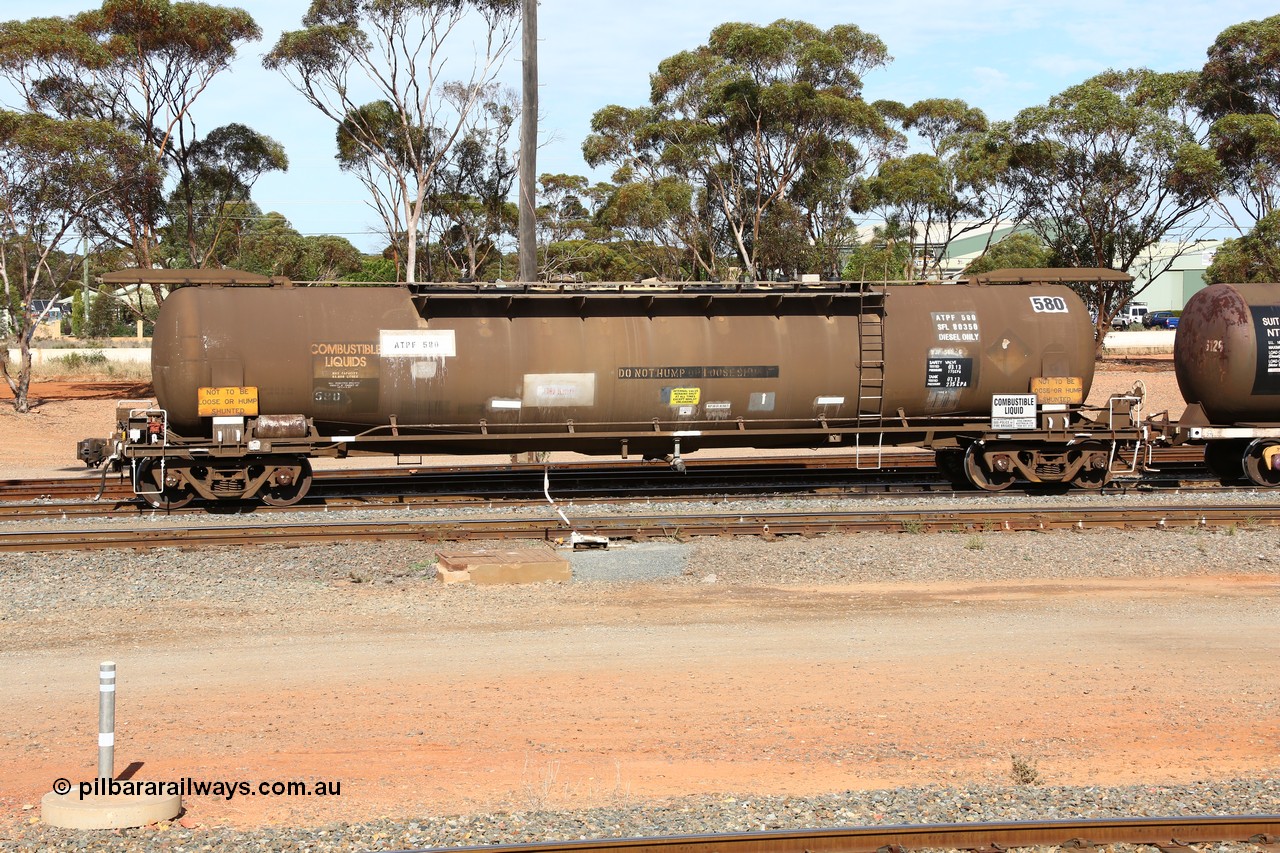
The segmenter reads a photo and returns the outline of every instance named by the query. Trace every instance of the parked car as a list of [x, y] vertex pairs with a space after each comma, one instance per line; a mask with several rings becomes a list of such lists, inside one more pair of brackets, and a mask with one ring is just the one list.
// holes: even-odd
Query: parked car
[[1178, 324], [1178, 317], [1176, 313], [1172, 311], [1155, 311], [1145, 314], [1142, 320], [1143, 326], [1147, 328], [1176, 328]]
[[1111, 325], [1114, 330], [1124, 330], [1129, 328], [1133, 324], [1143, 320], [1147, 313], [1147, 308], [1143, 305], [1139, 303], [1130, 303], [1123, 308], [1116, 316], [1112, 318]]

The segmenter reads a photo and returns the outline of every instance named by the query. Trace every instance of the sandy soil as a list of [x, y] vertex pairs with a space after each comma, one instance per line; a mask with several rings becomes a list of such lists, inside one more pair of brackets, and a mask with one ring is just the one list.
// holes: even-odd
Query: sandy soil
[[[33, 651], [0, 653], [0, 747], [9, 758], [0, 785], [0, 823], [30, 820], [54, 778], [87, 779], [95, 772], [96, 664], [109, 652], [120, 666], [117, 771], [148, 779], [341, 781], [342, 797], [188, 797], [188, 823], [324, 822], [391, 815], [598, 804], [706, 792], [798, 794], [934, 783], [1009, 782], [1014, 761], [1030, 762], [1049, 784], [1129, 784], [1218, 779], [1278, 770], [1276, 682], [1280, 681], [1274, 577], [1193, 576], [1123, 581], [768, 587], [621, 585], [586, 604], [549, 585], [510, 603], [500, 590], [442, 590], [448, 614], [426, 623], [403, 617], [396, 604], [415, 587], [344, 584], [325, 619], [295, 619], [280, 601], [153, 603], [84, 613], [113, 638], [90, 646], [72, 637]], [[39, 388], [46, 401], [24, 418], [0, 407], [0, 477], [83, 470], [73, 458], [75, 439], [105, 432], [118, 394]], [[172, 623], [176, 609], [190, 614], [189, 634], [149, 631], [153, 617]], [[1100, 374], [1097, 387], [1126, 391], [1135, 371], [1125, 368]], [[1167, 395], [1168, 372], [1136, 371]], [[347, 611], [342, 600], [371, 605]], [[52, 617], [35, 613], [32, 628]]]
[[[487, 593], [471, 624], [415, 625], [396, 619], [344, 618], [339, 607], [328, 630], [299, 630], [281, 618], [272, 627], [252, 603], [224, 614], [224, 630], [147, 638], [148, 608], [101, 616], [118, 622], [119, 637], [92, 648], [74, 646], [0, 656], [7, 676], [0, 688], [0, 737], [10, 758], [0, 794], [0, 822], [25, 819], [56, 777], [85, 780], [95, 774], [96, 664], [107, 647], [119, 666], [117, 771], [134, 762], [137, 779], [341, 782], [341, 798], [189, 796], [187, 822], [246, 826], [544, 807], [583, 807], [687, 794], [803, 794], [928, 784], [1010, 784], [1015, 760], [1034, 766], [1044, 784], [1158, 784], [1264, 775], [1277, 767], [1276, 579], [1203, 577], [1156, 581], [728, 589], [647, 585], [619, 587], [597, 607], [565, 602], [553, 586], [536, 593], [537, 626], [528, 625], [529, 596], [512, 607], [500, 592]], [[366, 587], [346, 594], [394, 599], [395, 592]], [[448, 592], [460, 604], [474, 603], [472, 591]]]

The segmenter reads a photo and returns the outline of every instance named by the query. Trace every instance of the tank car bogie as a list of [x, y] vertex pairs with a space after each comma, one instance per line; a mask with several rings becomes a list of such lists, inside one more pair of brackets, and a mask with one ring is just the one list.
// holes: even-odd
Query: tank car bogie
[[306, 496], [313, 478], [310, 462], [304, 457], [270, 457], [248, 456], [228, 458], [204, 457], [198, 460], [183, 457], [180, 450], [171, 450], [175, 455], [142, 456], [133, 460], [133, 479], [135, 492], [157, 508], [174, 509], [185, 506], [197, 498], [208, 501], [258, 499], [275, 506], [293, 505]]
[[971, 486], [988, 491], [1001, 491], [1018, 481], [1029, 483], [1074, 485], [1087, 490], [1101, 489], [1111, 478], [1116, 464], [1115, 443], [1099, 441], [1071, 442], [1047, 442], [1037, 445], [1026, 442], [975, 442], [964, 453], [963, 472]]

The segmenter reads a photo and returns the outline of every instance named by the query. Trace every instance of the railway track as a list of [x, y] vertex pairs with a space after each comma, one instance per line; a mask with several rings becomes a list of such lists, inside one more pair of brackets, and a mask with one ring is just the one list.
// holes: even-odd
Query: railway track
[[1165, 853], [1187, 849], [1191, 844], [1244, 843], [1268, 850], [1280, 850], [1280, 815], [1258, 815], [1035, 821], [907, 826], [881, 826], [850, 828], [562, 842], [475, 847], [447, 848], [452, 853], [667, 853], [904, 853], [911, 850], [964, 850], [997, 853], [1015, 847], [1058, 848], [1088, 850], [1119, 844], [1154, 846]]
[[[877, 469], [858, 468], [854, 457], [783, 457], [761, 460], [705, 460], [690, 465], [683, 476], [654, 463], [558, 463], [553, 467], [555, 497], [569, 501], [589, 499], [625, 500], [662, 498], [712, 499], [741, 495], [820, 494], [829, 497], [913, 496], [955, 492], [955, 488], [937, 473], [930, 454], [900, 453], [885, 457]], [[543, 504], [543, 465], [528, 464], [400, 469], [319, 471], [311, 495], [299, 505], [284, 507], [229, 502], [218, 508], [219, 513], [300, 511], [416, 507], [451, 508], [480, 505], [506, 508]], [[153, 512], [117, 476], [100, 500], [94, 499], [98, 485], [87, 488], [85, 479], [0, 481], [0, 520], [89, 517]], [[1169, 488], [1209, 489], [1204, 468], [1184, 458], [1186, 452], [1165, 455], [1159, 462], [1163, 471], [1137, 480], [1117, 482], [1112, 491]], [[205, 507], [195, 504], [169, 514], [209, 512]]]
[[20, 552], [122, 548], [139, 549], [213, 547], [268, 544], [293, 545], [409, 539], [437, 542], [512, 539], [568, 542], [574, 533], [611, 540], [639, 540], [709, 536], [803, 536], [863, 532], [985, 532], [1112, 528], [1170, 529], [1239, 526], [1272, 526], [1280, 524], [1280, 506], [1249, 506], [1245, 518], [1240, 505], [1128, 506], [1118, 507], [1036, 507], [1028, 509], [990, 506], [968, 509], [875, 509], [835, 512], [781, 512], [595, 516], [575, 518], [571, 530], [555, 516], [484, 518], [466, 517], [364, 521], [333, 521], [284, 524], [260, 523], [231, 524], [185, 523], [179, 518], [163, 525], [93, 528], [77, 525], [70, 529], [0, 532], [0, 552]]

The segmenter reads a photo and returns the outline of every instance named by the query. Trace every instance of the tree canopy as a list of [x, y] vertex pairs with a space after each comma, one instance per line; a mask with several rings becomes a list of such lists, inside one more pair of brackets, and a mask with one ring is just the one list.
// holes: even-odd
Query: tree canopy
[[[227, 70], [243, 44], [261, 37], [260, 28], [245, 10], [199, 2], [172, 3], [168, 0], [104, 0], [99, 8], [66, 17], [46, 17], [0, 23], [0, 76], [12, 85], [23, 101], [16, 107], [33, 114], [74, 121], [101, 121], [135, 137], [161, 167], [172, 195], [166, 200], [166, 181], [124, 191], [112, 203], [84, 213], [84, 223], [100, 243], [127, 251], [134, 266], [145, 267], [165, 263], [165, 253], [158, 250], [167, 215], [177, 212], [188, 224], [209, 213], [196, 189], [195, 170], [213, 159], [208, 149], [195, 160], [200, 143], [194, 105], [213, 79]], [[190, 256], [204, 254], [194, 243], [195, 228], [186, 233]], [[251, 186], [250, 172], [239, 172], [240, 183]], [[269, 161], [269, 168], [284, 168], [283, 157]], [[164, 295], [157, 286], [153, 293], [158, 301]], [[172, 202], [178, 201], [186, 210], [176, 211]]]
[[[1104, 72], [1055, 96], [1045, 105], [1022, 110], [1012, 123], [992, 128], [992, 146], [1007, 149], [1006, 179], [1017, 204], [1019, 217], [1050, 249], [1058, 265], [1133, 270], [1137, 265], [1150, 281], [1177, 259], [1177, 251], [1155, 258], [1150, 251], [1160, 241], [1174, 236], [1188, 248], [1208, 222], [1206, 210], [1224, 182], [1221, 167], [1212, 152], [1197, 139], [1183, 115], [1189, 93], [1187, 75], [1159, 74], [1142, 69]], [[1099, 326], [1108, 323], [1132, 294], [1128, 286], [1097, 284], [1084, 297], [1099, 309]]]
[[1226, 172], [1234, 197], [1255, 221], [1275, 210], [1280, 199], [1280, 14], [1261, 20], [1241, 23], [1223, 30], [1208, 51], [1208, 58], [1197, 80], [1197, 105], [1212, 122], [1211, 143]]
[[[280, 71], [303, 97], [336, 125], [340, 163], [364, 182], [391, 245], [403, 248], [406, 280], [416, 281], [419, 230], [430, 215], [431, 188], [451, 149], [481, 121], [482, 105], [494, 97], [496, 73], [509, 50], [517, 27], [518, 0], [313, 0], [299, 30], [284, 32], [263, 60], [265, 67]], [[444, 78], [448, 56], [444, 42], [471, 16], [479, 17], [483, 32], [467, 79]], [[379, 97], [365, 104], [357, 101], [351, 75], [360, 74]]]
[[73, 229], [125, 192], [148, 193], [158, 181], [158, 166], [136, 138], [108, 122], [89, 120], [59, 120], [38, 114], [0, 111], [0, 278], [4, 292], [4, 307], [8, 310], [21, 353], [16, 372], [10, 368], [7, 346], [0, 346], [0, 373], [12, 390], [17, 411], [27, 412], [31, 364], [30, 345], [36, 327], [44, 318], [35, 308], [37, 298], [47, 300], [45, 313], [69, 272], [56, 267], [56, 261], [67, 258], [58, 249]]
[[[662, 60], [651, 78], [650, 106], [634, 108], [610, 106], [596, 112], [583, 151], [590, 166], [613, 164], [618, 185], [645, 184], [650, 198], [687, 198], [685, 208], [670, 207], [664, 232], [683, 235], [704, 273], [716, 275], [721, 251], [730, 251], [749, 275], [757, 275], [767, 251], [762, 233], [784, 220], [807, 228], [809, 238], [818, 236], [813, 201], [824, 198], [819, 186], [842, 207], [850, 200], [849, 183], [900, 141], [879, 112], [861, 97], [864, 73], [889, 63], [888, 51], [879, 39], [850, 24], [823, 29], [784, 18], [766, 26], [732, 22], [713, 29], [707, 44]], [[658, 208], [646, 205], [618, 213], [654, 213]]]

